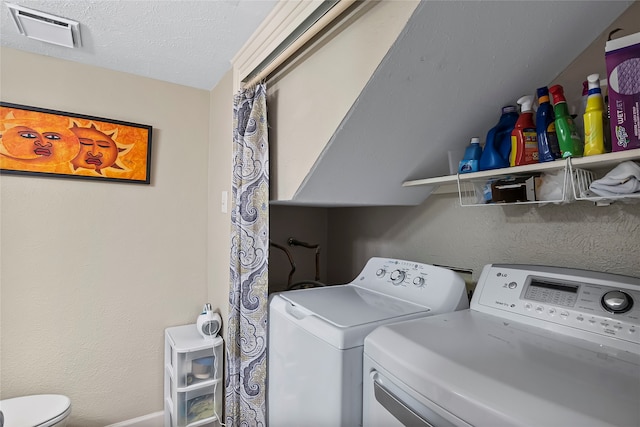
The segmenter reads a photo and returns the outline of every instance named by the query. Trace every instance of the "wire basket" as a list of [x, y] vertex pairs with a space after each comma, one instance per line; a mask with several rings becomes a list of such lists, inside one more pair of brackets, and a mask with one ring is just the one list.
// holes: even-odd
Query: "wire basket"
[[[564, 168], [554, 171], [558, 174], [559, 182], [553, 184], [558, 188], [552, 196], [541, 199], [537, 195], [539, 188], [535, 189], [544, 181], [545, 173], [535, 173], [505, 174], [469, 179], [458, 175], [457, 180], [460, 205], [464, 207], [473, 206], [492, 206], [521, 205], [534, 204], [541, 205], [549, 203], [564, 203], [570, 200], [570, 184], [568, 176], [568, 166], [565, 164]], [[534, 184], [532, 191], [536, 195], [525, 200], [520, 200], [512, 202], [493, 202], [493, 185], [498, 181], [508, 179], [516, 179], [518, 178], [527, 179], [531, 178]]]
[[595, 179], [595, 175], [592, 171], [576, 168], [571, 168], [572, 176], [572, 185], [573, 195], [576, 200], [586, 200], [591, 196], [588, 196], [589, 192], [589, 187]]
[[593, 202], [598, 206], [607, 206], [616, 201], [621, 201], [627, 203], [635, 203], [640, 202], [640, 194], [636, 193], [632, 194], [624, 194], [613, 196], [613, 195], [604, 197], [596, 194], [590, 190], [591, 183], [597, 179], [596, 175], [591, 171], [577, 168], [573, 168], [572, 164], [569, 162], [569, 168], [571, 172], [573, 195], [576, 200], [588, 201]]
[[[559, 168], [549, 169], [544, 172], [534, 171], [511, 174], [506, 173], [493, 175], [483, 173], [480, 177], [474, 176], [457, 175], [457, 181], [460, 205], [464, 207], [471, 206], [497, 206], [535, 204], [540, 205], [569, 203], [575, 201], [590, 201], [599, 206], [606, 206], [616, 201], [627, 203], [635, 203], [640, 202], [640, 193], [614, 195], [603, 197], [596, 194], [590, 190], [591, 184], [598, 178], [594, 172], [590, 170], [573, 167], [571, 157]], [[520, 178], [520, 182], [533, 177], [533, 191], [536, 195], [524, 198], [520, 197], [517, 201], [493, 202], [493, 185], [495, 181]], [[531, 190], [531, 181], [527, 188]]]

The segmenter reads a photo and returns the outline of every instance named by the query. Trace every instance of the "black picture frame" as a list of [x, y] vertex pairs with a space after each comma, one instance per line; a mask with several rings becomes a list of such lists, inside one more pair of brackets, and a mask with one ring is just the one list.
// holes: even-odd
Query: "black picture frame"
[[0, 174], [10, 174], [96, 180], [114, 182], [150, 184], [151, 172], [152, 137], [153, 126], [99, 117], [4, 102], [0, 102]]

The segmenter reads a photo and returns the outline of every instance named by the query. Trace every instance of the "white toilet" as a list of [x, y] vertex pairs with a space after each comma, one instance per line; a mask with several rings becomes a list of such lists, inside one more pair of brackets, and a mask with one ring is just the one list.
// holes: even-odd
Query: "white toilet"
[[34, 395], [18, 397], [4, 400], [0, 400], [0, 410], [4, 418], [4, 427], [64, 427], [71, 412], [71, 401], [66, 395], [42, 394], [40, 395]]

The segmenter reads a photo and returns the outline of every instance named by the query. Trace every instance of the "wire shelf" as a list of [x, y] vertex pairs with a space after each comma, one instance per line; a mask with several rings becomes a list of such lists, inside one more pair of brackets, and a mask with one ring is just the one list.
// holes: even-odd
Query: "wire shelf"
[[635, 203], [640, 202], [640, 193], [628, 194], [624, 194], [613, 196], [607, 196], [605, 197], [597, 195], [590, 190], [591, 183], [597, 179], [595, 173], [591, 171], [577, 168], [573, 168], [572, 162], [569, 162], [569, 170], [571, 171], [573, 196], [576, 200], [592, 202], [599, 206], [607, 206], [614, 202], [619, 201], [626, 203]]
[[[594, 177], [593, 172], [581, 169], [571, 169], [570, 163], [566, 162], [563, 168], [546, 172], [540, 173], [502, 174], [474, 179], [463, 179], [458, 175], [457, 180], [460, 205], [464, 207], [477, 206], [535, 205], [556, 204], [567, 203], [577, 199], [574, 194], [582, 194], [581, 188], [588, 188]], [[497, 182], [507, 179], [519, 179], [532, 179], [530, 195], [527, 200], [521, 200], [505, 202], [492, 202], [493, 185]]]

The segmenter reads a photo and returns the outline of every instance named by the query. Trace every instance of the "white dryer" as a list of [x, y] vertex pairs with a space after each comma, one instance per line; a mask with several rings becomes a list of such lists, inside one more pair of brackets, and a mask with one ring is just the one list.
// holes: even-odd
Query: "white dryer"
[[625, 427], [640, 426], [640, 279], [624, 276], [571, 269], [521, 265], [489, 265], [484, 268], [472, 300], [470, 309], [378, 328], [366, 338], [364, 348], [364, 426], [460, 426], [493, 427], [508, 426]]
[[269, 309], [268, 364], [268, 420], [271, 427], [298, 427], [303, 426], [326, 427], [356, 427], [362, 424], [362, 354], [364, 337], [375, 328], [385, 324], [468, 308], [468, 300], [464, 281], [459, 275], [447, 269], [409, 261], [374, 257], [370, 259], [360, 274], [349, 284], [283, 292], [272, 296]]

